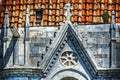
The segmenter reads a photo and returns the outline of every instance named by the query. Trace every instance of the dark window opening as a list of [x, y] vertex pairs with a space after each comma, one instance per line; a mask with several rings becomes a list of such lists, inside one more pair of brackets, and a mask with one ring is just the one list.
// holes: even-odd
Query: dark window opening
[[79, 80], [73, 77], [66, 77], [61, 79], [62, 80]]
[[36, 13], [36, 20], [37, 22], [41, 22], [42, 18], [43, 12], [42, 10], [37, 10]]

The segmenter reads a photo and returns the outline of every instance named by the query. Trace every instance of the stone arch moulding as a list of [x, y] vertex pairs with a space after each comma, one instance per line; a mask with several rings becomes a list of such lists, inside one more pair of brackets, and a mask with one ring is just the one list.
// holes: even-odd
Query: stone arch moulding
[[81, 72], [74, 69], [66, 69], [62, 70], [56, 73], [52, 76], [50, 80], [60, 80], [66, 77], [71, 77], [75, 78], [79, 80], [89, 80], [86, 75]]

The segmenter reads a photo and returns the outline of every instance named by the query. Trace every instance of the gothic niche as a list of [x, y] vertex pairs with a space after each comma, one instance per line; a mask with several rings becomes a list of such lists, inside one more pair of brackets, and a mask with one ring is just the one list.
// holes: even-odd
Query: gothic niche
[[65, 51], [67, 52], [64, 52], [61, 56], [60, 60], [63, 65], [66, 66], [72, 66], [76, 65], [78, 60], [77, 55], [73, 52], [69, 51]]

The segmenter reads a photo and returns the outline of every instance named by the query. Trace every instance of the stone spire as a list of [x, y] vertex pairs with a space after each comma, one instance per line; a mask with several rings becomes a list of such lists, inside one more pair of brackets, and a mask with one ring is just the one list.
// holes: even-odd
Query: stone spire
[[115, 23], [115, 11], [113, 9], [112, 14], [112, 23]]
[[111, 39], [115, 38], [115, 11], [112, 11], [112, 21], [110, 29], [111, 34], [110, 32], [111, 36]]
[[29, 20], [29, 11], [27, 7], [26, 13], [26, 17], [25, 30], [25, 39], [28, 39], [29, 37], [29, 25], [30, 27]]
[[7, 29], [9, 26], [9, 21], [8, 14], [8, 10], [6, 8], [5, 12], [4, 25], [4, 38], [7, 38]]
[[28, 64], [28, 57], [29, 45], [29, 25], [30, 27], [29, 20], [29, 11], [27, 7], [26, 14], [26, 18], [25, 29], [23, 30], [25, 30], [24, 43], [24, 53], [23, 57], [25, 57], [22, 59], [25, 59], [24, 62], [25, 63], [21, 62], [26, 65]]
[[66, 10], [67, 10], [65, 14], [64, 14], [66, 17], [66, 22], [70, 22], [70, 18], [72, 14], [71, 14], [70, 10], [73, 8], [70, 6], [70, 3], [67, 3], [64, 8]]
[[116, 28], [115, 21], [115, 11], [112, 11], [112, 21], [110, 27], [110, 49], [111, 63], [111, 68], [116, 68], [117, 64], [116, 59], [117, 55], [116, 54], [116, 31], [115, 26]]
[[29, 27], [30, 26], [29, 21], [29, 9], [27, 7], [26, 14], [26, 20], [25, 27]]
[[3, 32], [4, 30], [3, 42], [3, 58], [4, 56], [3, 61], [3, 67], [2, 65], [3, 69], [5, 67], [7, 62], [5, 56], [7, 48], [7, 43], [8, 37], [8, 33], [9, 21], [8, 14], [8, 10], [6, 8], [5, 12], [4, 25], [3, 29], [4, 27]]
[[4, 28], [7, 27], [9, 27], [9, 23], [8, 14], [8, 10], [6, 8], [5, 13], [4, 24]]

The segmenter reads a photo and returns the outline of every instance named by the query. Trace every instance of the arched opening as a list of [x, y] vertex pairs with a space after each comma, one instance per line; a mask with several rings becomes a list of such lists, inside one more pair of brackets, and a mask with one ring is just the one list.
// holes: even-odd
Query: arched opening
[[[89, 80], [86, 76], [86, 75], [76, 70], [72, 69], [65, 69], [63, 70], [62, 70], [53, 75], [50, 79], [49, 77], [50, 80]], [[47, 80], [48, 80], [49, 79], [47, 79]]]
[[60, 80], [79, 80], [73, 77], [65, 77]]

